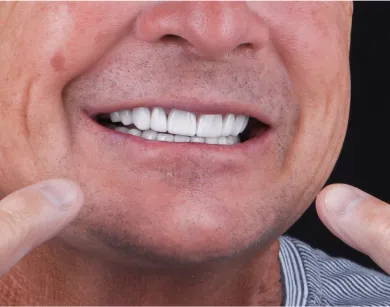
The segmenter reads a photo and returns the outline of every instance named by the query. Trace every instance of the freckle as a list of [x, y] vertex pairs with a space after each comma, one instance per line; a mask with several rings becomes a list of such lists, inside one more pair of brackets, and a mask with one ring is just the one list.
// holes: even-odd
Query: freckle
[[65, 59], [62, 53], [60, 52], [56, 52], [54, 56], [51, 58], [50, 63], [51, 65], [57, 72], [62, 70], [64, 69], [64, 65]]

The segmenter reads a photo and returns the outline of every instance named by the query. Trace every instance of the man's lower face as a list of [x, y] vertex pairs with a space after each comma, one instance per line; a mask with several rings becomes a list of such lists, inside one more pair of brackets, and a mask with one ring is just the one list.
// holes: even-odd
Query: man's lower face
[[[79, 110], [79, 103], [70, 98], [74, 89], [73, 84], [68, 88], [66, 101], [69, 106], [69, 119], [72, 129], [72, 147], [63, 162], [72, 172], [65, 174], [82, 183], [87, 205], [76, 223], [84, 228], [86, 241], [94, 240], [125, 253], [141, 252], [144, 260], [150, 253], [165, 259], [178, 258], [182, 261], [203, 261], [207, 259], [226, 256], [246, 248], [259, 238], [264, 245], [273, 234], [282, 232], [286, 218], [294, 218], [303, 208], [298, 208], [292, 217], [290, 210], [284, 211], [285, 203], [297, 202], [288, 195], [290, 191], [281, 191], [280, 186], [285, 186], [290, 179], [284, 172], [289, 159], [285, 156], [286, 148], [280, 147], [291, 142], [292, 133], [281, 134], [277, 129], [251, 118], [256, 124], [247, 127], [249, 138], [233, 144], [214, 144], [191, 142], [169, 142], [145, 139], [141, 136], [135, 136], [112, 126], [109, 120], [100, 121], [87, 108]], [[192, 106], [195, 110], [200, 105], [182, 100], [188, 113], [194, 115], [198, 129], [203, 115], [190, 112]], [[189, 115], [181, 122], [180, 129], [191, 121], [193, 116]], [[214, 113], [204, 105], [205, 115]], [[225, 106], [226, 111], [214, 117], [223, 117], [230, 106]], [[116, 109], [114, 102], [107, 102], [108, 107]], [[155, 103], [167, 110], [163, 101]], [[57, 160], [51, 167], [58, 169]], [[167, 116], [168, 126], [173, 119]], [[189, 137], [184, 130], [182, 137]], [[235, 117], [233, 108], [229, 113]], [[86, 81], [83, 76], [83, 90]], [[173, 102], [180, 107], [180, 101]], [[127, 125], [127, 129], [137, 129]], [[152, 134], [154, 129], [146, 129]], [[210, 129], [214, 134], [217, 128]], [[147, 105], [151, 102], [140, 102]], [[173, 135], [166, 131], [165, 135]], [[80, 97], [78, 92], [74, 97]]]
[[[27, 48], [26, 37], [35, 37], [35, 42], [25, 57], [9, 53], [14, 58], [1, 77], [6, 88], [1, 89], [2, 102], [9, 111], [3, 118], [0, 136], [4, 145], [1, 150], [2, 192], [7, 193], [28, 183], [46, 178], [67, 177], [81, 184], [87, 201], [76, 221], [61, 233], [60, 237], [79, 249], [98, 250], [113, 257], [127, 256], [164, 261], [197, 262], [229, 256], [255, 246], [261, 249], [277, 238], [302, 214], [328, 176], [336, 160], [344, 136], [348, 112], [348, 23], [343, 24], [343, 9], [332, 3], [314, 5], [290, 3], [181, 3], [78, 4], [56, 3], [17, 7], [27, 16], [33, 16], [9, 45]], [[206, 26], [197, 30], [197, 23], [188, 23], [188, 18], [173, 18], [174, 11], [186, 15], [198, 12]], [[223, 30], [218, 23], [229, 17], [233, 30], [228, 36], [218, 34]], [[256, 34], [237, 33], [244, 25], [257, 30]], [[221, 20], [207, 17], [211, 13], [220, 14]], [[326, 24], [326, 31], [318, 25], [318, 18]], [[5, 26], [10, 25], [15, 21], [12, 13]], [[170, 27], [163, 28], [167, 21], [174, 22]]]

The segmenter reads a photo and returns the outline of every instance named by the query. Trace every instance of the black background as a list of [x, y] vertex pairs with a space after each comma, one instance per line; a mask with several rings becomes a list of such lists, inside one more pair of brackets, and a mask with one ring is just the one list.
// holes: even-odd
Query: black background
[[[390, 139], [388, 135], [390, 118], [390, 51], [388, 45], [390, 38], [390, 2], [373, 2], [354, 2], [354, 9], [350, 58], [352, 91], [350, 119], [347, 134], [341, 155], [327, 184], [339, 182], [351, 184], [385, 201], [390, 203], [390, 152], [388, 144]], [[352, 249], [335, 237], [323, 226], [316, 213], [313, 204], [302, 217], [287, 233], [308, 243], [314, 247], [319, 248], [331, 255], [347, 258], [371, 268], [380, 270], [368, 257]]]

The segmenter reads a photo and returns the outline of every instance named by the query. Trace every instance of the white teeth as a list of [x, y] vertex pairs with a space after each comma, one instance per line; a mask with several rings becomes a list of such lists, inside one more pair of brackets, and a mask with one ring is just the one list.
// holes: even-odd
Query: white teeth
[[129, 125], [133, 123], [132, 116], [132, 111], [130, 110], [124, 110], [119, 112], [120, 120], [123, 124], [124, 126]]
[[119, 112], [113, 112], [111, 113], [110, 114], [110, 119], [113, 123], [120, 122], [120, 116]]
[[133, 110], [133, 122], [136, 127], [141, 130], [146, 130], [150, 129], [151, 120], [150, 113], [149, 109], [144, 107], [139, 107], [134, 109]]
[[218, 139], [218, 144], [223, 145], [227, 145], [228, 143], [227, 142], [227, 138], [225, 137], [221, 137], [219, 138]]
[[196, 143], [204, 143], [205, 141], [205, 139], [201, 137], [191, 137], [190, 141]]
[[242, 127], [240, 131], [241, 134], [245, 129], [246, 128], [249, 121], [249, 117], [247, 116], [243, 116], [245, 117], [244, 121], [242, 125]]
[[142, 133], [141, 137], [148, 140], [155, 140], [157, 136], [157, 132], [156, 132], [152, 130], [147, 130]]
[[227, 145], [234, 145], [235, 144], [234, 137], [230, 136], [227, 136], [226, 139]]
[[240, 133], [245, 129], [248, 122], [248, 120], [247, 116], [246, 116], [241, 115], [237, 116], [235, 121], [233, 129], [231, 133], [232, 136], [236, 136]]
[[142, 134], [140, 130], [133, 128], [131, 129], [129, 129], [127, 133], [135, 136], [141, 136], [141, 134]]
[[222, 124], [222, 129], [221, 136], [227, 136], [231, 135], [231, 133], [233, 129], [235, 121], [235, 116], [232, 114], [228, 114], [224, 116]]
[[136, 128], [128, 129], [125, 127], [115, 127], [114, 130], [140, 137], [149, 140], [153, 140], [169, 142], [184, 142], [203, 143], [212, 144], [229, 145], [233, 145], [239, 143], [240, 141], [238, 136], [231, 136], [215, 138], [213, 137], [206, 138], [198, 137], [191, 137], [179, 135], [175, 135], [160, 133], [158, 133], [152, 130], [147, 130], [142, 132]]
[[204, 137], [217, 137], [221, 136], [222, 126], [222, 115], [201, 115], [198, 120], [197, 136]]
[[151, 119], [151, 129], [158, 132], [167, 132], [167, 117], [164, 110], [161, 108], [155, 107], [152, 112]]
[[125, 127], [115, 127], [115, 130], [120, 132], [127, 133], [128, 133], [128, 129]]
[[[154, 107], [151, 113], [148, 107], [139, 107], [132, 110], [124, 110], [110, 113], [109, 117], [112, 123], [105, 126], [117, 131], [141, 137], [145, 139], [172, 142], [188, 142], [227, 145], [232, 145], [240, 142], [238, 135], [244, 131], [248, 124], [249, 116], [229, 114], [223, 116], [218, 114], [213, 115], [209, 114], [196, 116], [195, 114], [190, 112], [172, 109], [168, 117], [162, 107]], [[121, 122], [126, 127], [114, 125], [114, 123]], [[131, 124], [137, 128], [128, 129]]]
[[114, 130], [118, 127], [114, 124], [108, 124], [106, 127], [110, 129]]
[[159, 141], [173, 142], [174, 140], [174, 136], [170, 134], [159, 133], [158, 132], [156, 140], [157, 139]]
[[172, 134], [178, 134], [188, 136], [195, 136], [196, 132], [196, 117], [194, 113], [173, 109], [170, 113], [168, 117], [168, 132]]
[[218, 144], [218, 139], [220, 138], [214, 137], [209, 137], [205, 138], [205, 143], [210, 144]]
[[174, 138], [174, 142], [188, 142], [190, 141], [190, 137], [189, 136], [175, 135]]

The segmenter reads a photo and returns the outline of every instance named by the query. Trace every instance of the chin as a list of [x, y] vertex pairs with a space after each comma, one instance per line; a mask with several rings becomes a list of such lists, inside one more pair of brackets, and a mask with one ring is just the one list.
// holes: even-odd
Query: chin
[[[150, 197], [144, 197], [143, 201], [129, 205], [125, 202], [117, 202], [114, 206], [112, 201], [88, 204], [87, 208], [99, 206], [99, 210], [88, 209], [83, 211], [75, 222], [63, 235], [69, 243], [77, 247], [94, 251], [95, 256], [99, 254], [109, 257], [112, 261], [130, 264], [135, 263], [146, 266], [186, 266], [226, 259], [242, 254], [248, 254], [248, 250], [260, 251], [275, 241], [282, 231], [282, 225], [279, 214], [275, 211], [278, 206], [271, 207], [266, 203], [253, 203], [243, 197], [235, 200], [200, 197], [190, 197], [185, 193], [169, 203], [152, 201]], [[84, 237], [79, 237], [82, 232]]]

